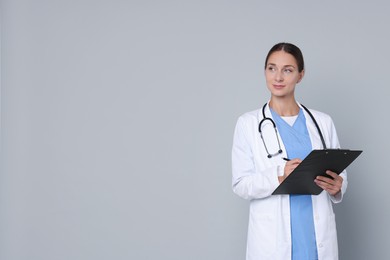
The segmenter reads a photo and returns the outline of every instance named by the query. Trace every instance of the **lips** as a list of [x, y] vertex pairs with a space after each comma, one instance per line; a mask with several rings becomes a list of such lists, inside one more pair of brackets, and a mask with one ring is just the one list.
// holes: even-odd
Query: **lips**
[[279, 85], [273, 84], [273, 87], [276, 89], [282, 89], [286, 86], [284, 85]]

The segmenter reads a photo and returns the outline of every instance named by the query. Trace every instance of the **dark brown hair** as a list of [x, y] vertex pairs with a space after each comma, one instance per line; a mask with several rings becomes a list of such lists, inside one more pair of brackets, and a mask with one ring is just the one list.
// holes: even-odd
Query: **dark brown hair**
[[304, 70], [304, 61], [302, 53], [300, 49], [296, 46], [294, 44], [282, 42], [275, 45], [269, 51], [265, 61], [265, 70], [268, 62], [268, 60], [271, 54], [277, 51], [283, 51], [292, 55], [295, 59], [297, 63], [298, 67], [298, 71], [301, 72]]

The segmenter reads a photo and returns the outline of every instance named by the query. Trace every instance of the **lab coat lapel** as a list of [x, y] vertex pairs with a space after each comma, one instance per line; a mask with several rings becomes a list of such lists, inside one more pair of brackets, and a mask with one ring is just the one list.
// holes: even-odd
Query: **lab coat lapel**
[[298, 103], [298, 104], [303, 111], [306, 119], [306, 123], [310, 138], [312, 145], [312, 149], [323, 149], [321, 140], [317, 129], [312, 119], [308, 113], [304, 110], [302, 106]]

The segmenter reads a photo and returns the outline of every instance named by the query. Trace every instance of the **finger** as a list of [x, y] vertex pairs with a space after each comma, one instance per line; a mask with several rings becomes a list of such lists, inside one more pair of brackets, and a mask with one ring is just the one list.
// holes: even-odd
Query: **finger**
[[[337, 193], [341, 190], [341, 184], [337, 184], [335, 185], [331, 183], [324, 181], [323, 181], [319, 179], [316, 179], [314, 180], [317, 185], [326, 191], [330, 194], [333, 195]], [[328, 178], [324, 177], [326, 178], [324, 179], [330, 179]]]
[[333, 186], [317, 180], [315, 180], [315, 183], [321, 188], [327, 192], [331, 195], [333, 195], [337, 193], [338, 191], [339, 193], [339, 189], [337, 189]]
[[318, 180], [325, 183], [334, 185], [335, 184], [335, 180], [328, 177], [322, 176], [318, 176], [317, 175], [316, 180]]
[[330, 189], [330, 188], [335, 185], [333, 185], [325, 181], [319, 180], [320, 179], [315, 179], [315, 183], [319, 186], [324, 189]]
[[339, 179], [339, 176], [341, 178], [339, 175], [334, 172], [333, 172], [329, 170], [328, 171], [327, 169], [326, 174], [330, 176], [334, 179]]
[[315, 181], [319, 181], [318, 182], [323, 184], [324, 185], [330, 186], [328, 187], [334, 186], [338, 188], [339, 187], [341, 187], [342, 183], [342, 181], [337, 181], [327, 177], [321, 176], [317, 176], [317, 179], [316, 177]]
[[325, 172], [334, 179], [335, 183], [335, 185], [337, 185], [341, 187], [341, 186], [343, 182], [343, 178], [337, 174], [333, 172], [329, 171]]
[[333, 172], [328, 170], [327, 172], [326, 170], [326, 174], [330, 177], [322, 176], [317, 176], [317, 179], [320, 179], [327, 182], [332, 183], [334, 183], [330, 181], [333, 180], [334, 182], [341, 183], [343, 182], [343, 178], [337, 174]]
[[303, 161], [299, 159], [293, 159], [291, 160], [286, 163], [286, 167], [293, 167], [294, 169]]
[[288, 163], [293, 164], [298, 164], [302, 162], [302, 160], [298, 158], [293, 158], [295, 159], [291, 159]]

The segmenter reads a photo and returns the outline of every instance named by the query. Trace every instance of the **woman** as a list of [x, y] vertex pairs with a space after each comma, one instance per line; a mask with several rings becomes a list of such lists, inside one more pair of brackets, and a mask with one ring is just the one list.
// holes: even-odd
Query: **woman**
[[[289, 259], [304, 260], [308, 259], [331, 260], [338, 259], [337, 237], [335, 219], [332, 203], [341, 202], [347, 186], [347, 178], [345, 170], [339, 175], [330, 171], [326, 172], [329, 177], [317, 177], [315, 183], [324, 190], [318, 195], [270, 195], [279, 185], [299, 164], [313, 149], [324, 149], [316, 123], [322, 133], [327, 148], [340, 148], [335, 128], [331, 118], [326, 114], [313, 110], [307, 111], [295, 98], [295, 87], [302, 79], [304, 75], [304, 61], [300, 49], [291, 43], [279, 43], [272, 47], [265, 60], [265, 71], [266, 83], [271, 95], [269, 102], [261, 109], [244, 114], [238, 120], [235, 130], [232, 153], [233, 183], [233, 191], [242, 198], [250, 200], [250, 207], [247, 248], [247, 260], [284, 260]], [[276, 123], [277, 133], [270, 120], [264, 120], [260, 127], [262, 138], [259, 132], [259, 123], [264, 118], [270, 118]], [[310, 111], [315, 120], [310, 117]]]

